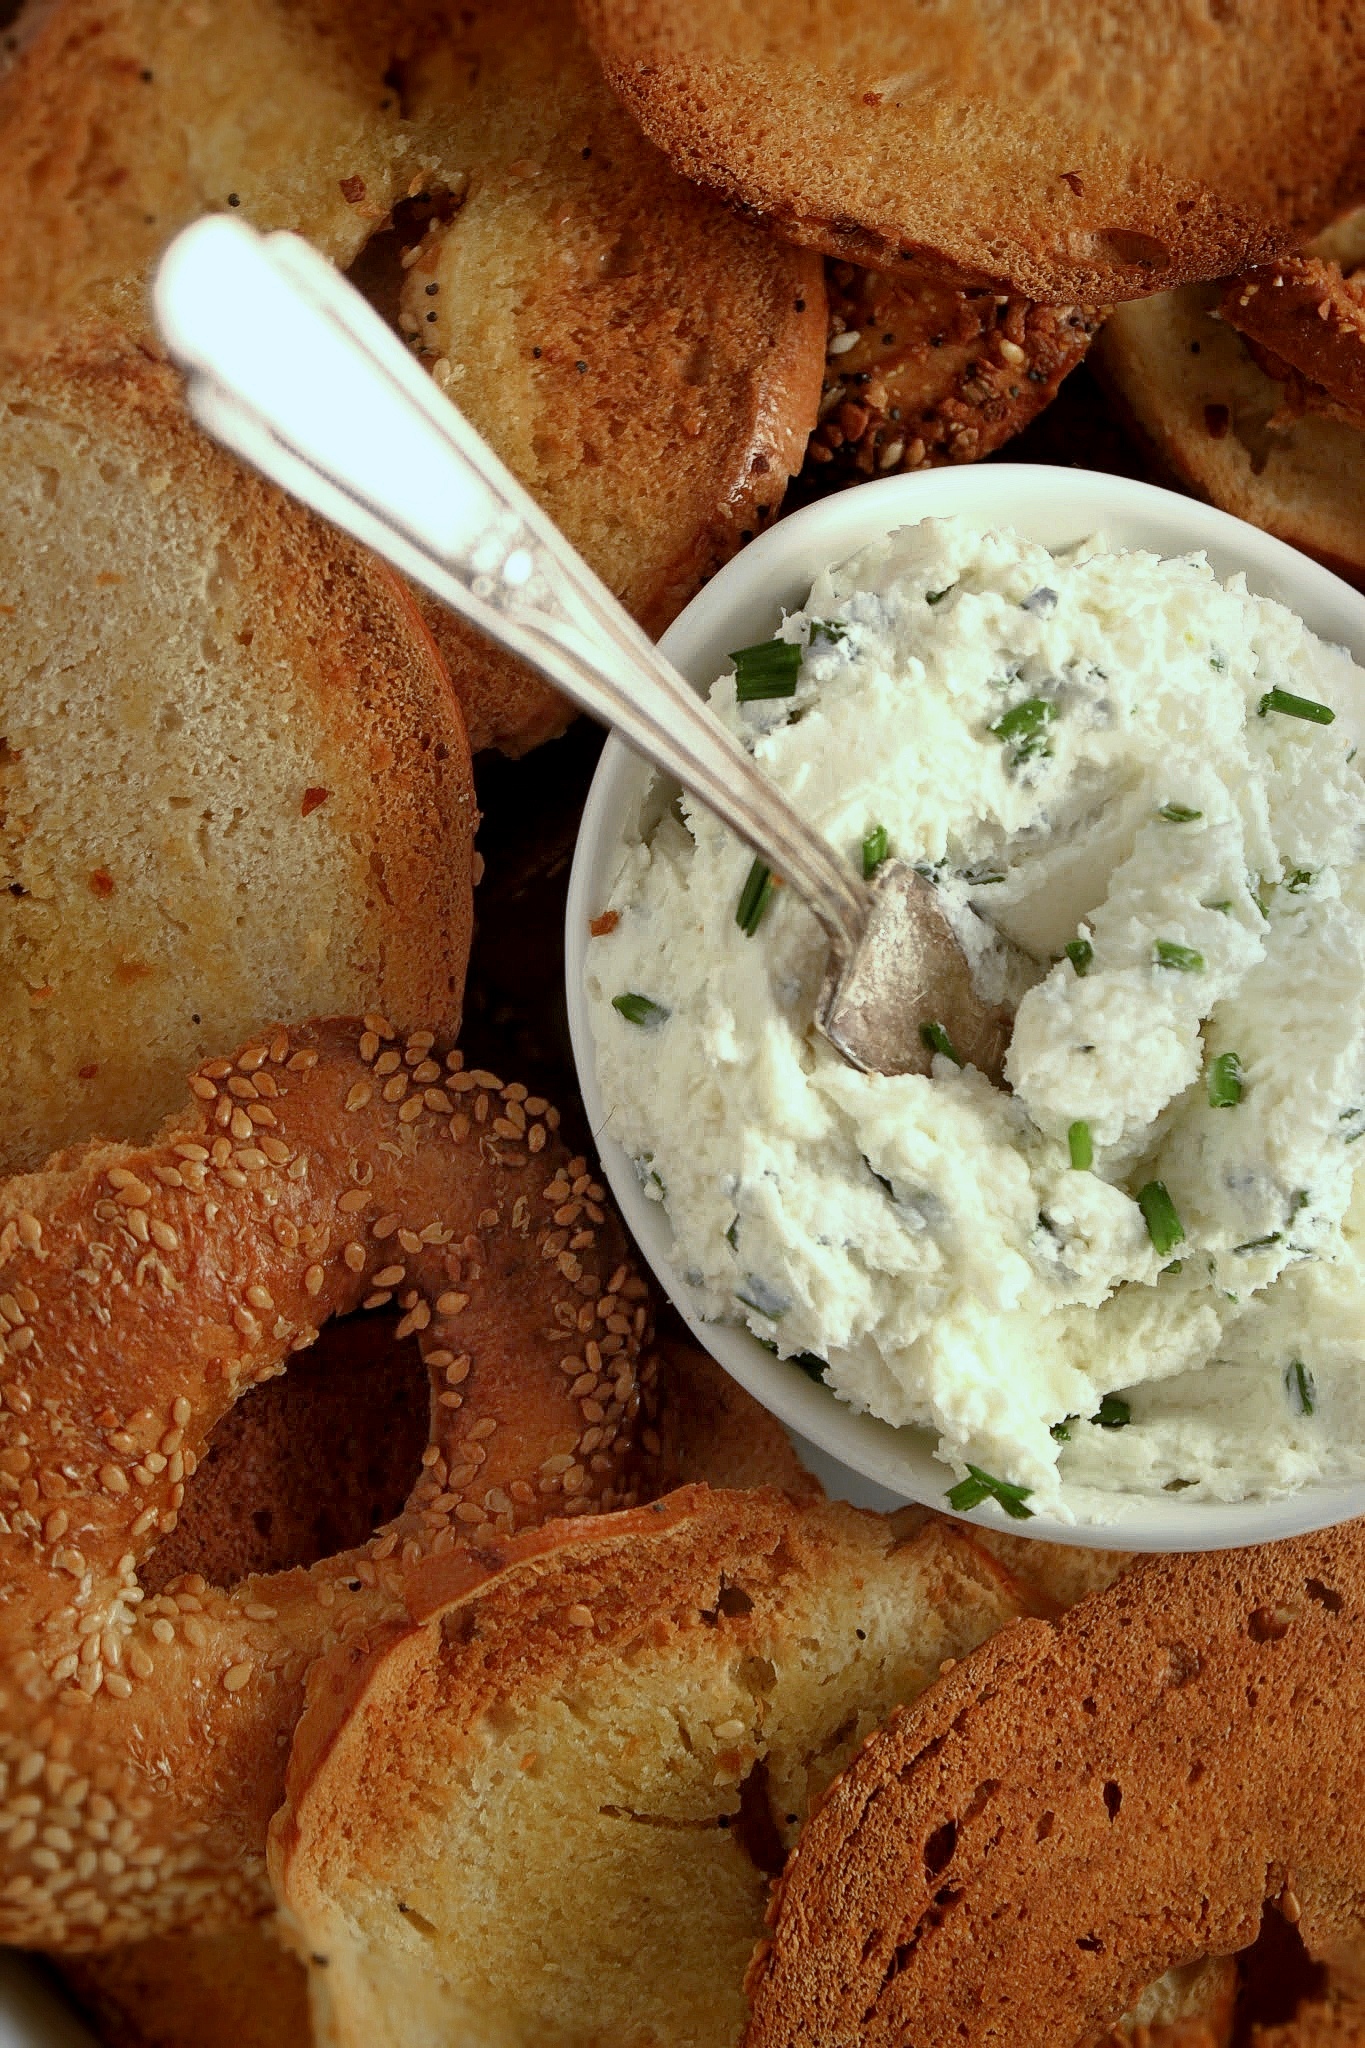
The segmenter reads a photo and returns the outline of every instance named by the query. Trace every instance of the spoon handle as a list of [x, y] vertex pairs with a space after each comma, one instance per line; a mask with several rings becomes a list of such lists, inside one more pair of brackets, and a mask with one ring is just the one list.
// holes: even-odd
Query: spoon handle
[[208, 432], [536, 668], [586, 713], [619, 731], [634, 749], [672, 776], [757, 849], [820, 918], [840, 966], [855, 947], [866, 917], [866, 891], [751, 760], [359, 293], [301, 238], [281, 232], [262, 237], [242, 223], [212, 215], [180, 233], [164, 257], [154, 284], [155, 313], [171, 354], [189, 374], [189, 409]]

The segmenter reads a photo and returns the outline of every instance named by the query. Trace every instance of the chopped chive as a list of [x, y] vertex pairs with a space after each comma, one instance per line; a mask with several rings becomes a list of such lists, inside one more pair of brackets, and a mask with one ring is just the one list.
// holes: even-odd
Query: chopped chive
[[1297, 1398], [1299, 1412], [1305, 1416], [1314, 1414], [1316, 1388], [1313, 1376], [1301, 1360], [1295, 1359], [1287, 1369], [1285, 1377], [1287, 1388], [1291, 1396]]
[[1149, 1237], [1158, 1255], [1164, 1257], [1186, 1238], [1184, 1228], [1164, 1183], [1156, 1179], [1146, 1184], [1138, 1193], [1137, 1201], [1147, 1227]]
[[928, 605], [935, 606], [942, 602], [956, 586], [955, 582], [939, 590], [925, 593], [925, 601]]
[[1032, 698], [1012, 707], [988, 728], [991, 733], [1013, 749], [1012, 759], [1017, 764], [1047, 752], [1046, 729], [1056, 716], [1056, 705], [1046, 699]]
[[973, 1464], [967, 1463], [968, 1478], [957, 1483], [947, 1491], [946, 1497], [950, 1506], [960, 1513], [970, 1511], [988, 1498], [994, 1498], [1007, 1515], [1015, 1519], [1031, 1519], [1034, 1511], [1024, 1505], [1032, 1489], [996, 1478]]
[[1273, 712], [1325, 726], [1334, 722], [1335, 714], [1331, 708], [1319, 702], [1295, 694], [1275, 686], [1261, 696], [1258, 706], [1258, 713], [1262, 718]]
[[863, 839], [861, 849], [862, 871], [864, 879], [869, 879], [888, 856], [889, 844], [887, 828], [883, 825], [878, 825]]
[[1080, 1418], [1074, 1415], [1069, 1415], [1063, 1420], [1052, 1425], [1049, 1432], [1054, 1441], [1061, 1443], [1069, 1442], [1071, 1437], [1070, 1423]]
[[1241, 1102], [1244, 1091], [1240, 1058], [1236, 1052], [1227, 1052], [1216, 1057], [1210, 1065], [1207, 1084], [1207, 1098], [1210, 1107], [1215, 1109], [1236, 1106]]
[[773, 889], [773, 878], [770, 868], [760, 859], [755, 858], [739, 897], [734, 919], [747, 936], [754, 935], [767, 909]]
[[1308, 868], [1295, 868], [1287, 877], [1284, 885], [1289, 893], [1302, 893], [1311, 886], [1316, 872]]
[[1071, 1167], [1076, 1170], [1091, 1170], [1093, 1163], [1093, 1142], [1089, 1124], [1084, 1119], [1071, 1122], [1068, 1131], [1068, 1143]]
[[1121, 1397], [1111, 1393], [1102, 1398], [1098, 1411], [1091, 1419], [1091, 1423], [1109, 1431], [1128, 1426], [1131, 1421], [1131, 1408], [1129, 1403]]
[[847, 637], [847, 627], [841, 622], [835, 621], [811, 620], [809, 633], [810, 645], [814, 645], [818, 638], [834, 643], [843, 642]]
[[932, 1052], [945, 1056], [960, 1068], [964, 1063], [954, 1047], [943, 1025], [936, 1021], [927, 1021], [920, 1026], [920, 1036], [922, 1041]]
[[791, 1356], [788, 1362], [795, 1365], [812, 1380], [819, 1384], [825, 1384], [825, 1375], [828, 1363], [814, 1353], [803, 1351]]
[[1223, 899], [1218, 901], [1201, 902], [1201, 907], [1216, 912], [1226, 915], [1231, 914], [1233, 907], [1232, 899]]
[[1088, 940], [1081, 937], [1067, 943], [1064, 949], [1065, 955], [1071, 962], [1078, 977], [1084, 977], [1088, 972], [1094, 956], [1093, 944]]
[[1154, 944], [1154, 964], [1159, 967], [1181, 972], [1203, 972], [1206, 964], [1204, 956], [1197, 950], [1175, 941], [1159, 939]]
[[1210, 656], [1210, 667], [1217, 672], [1225, 672], [1228, 665], [1227, 661], [1223, 657], [1216, 655]]
[[671, 1014], [668, 1008], [638, 993], [625, 992], [612, 998], [612, 1007], [630, 1023], [643, 1027], [654, 1026], [663, 1021]]
[[726, 1240], [732, 1249], [737, 1249], [739, 1218], [737, 1214], [732, 1220], [725, 1233]]
[[794, 696], [802, 657], [800, 645], [780, 640], [773, 640], [731, 652], [729, 657], [735, 665], [736, 698], [739, 703]]
[[1172, 823], [1187, 823], [1203, 818], [1203, 812], [1178, 803], [1167, 803], [1158, 808], [1156, 815], [1164, 821]]
[[1244, 1242], [1232, 1248], [1235, 1255], [1249, 1254], [1272, 1246], [1282, 1241], [1282, 1232], [1276, 1231]]

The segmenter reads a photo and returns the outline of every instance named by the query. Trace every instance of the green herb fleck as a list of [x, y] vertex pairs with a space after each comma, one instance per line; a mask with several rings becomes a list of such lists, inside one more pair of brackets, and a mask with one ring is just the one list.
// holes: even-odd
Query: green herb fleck
[[762, 860], [756, 858], [752, 864], [739, 898], [734, 920], [748, 937], [754, 935], [768, 907], [774, 885], [771, 870]]
[[1299, 1413], [1310, 1417], [1315, 1411], [1315, 1401], [1316, 1389], [1314, 1377], [1301, 1360], [1294, 1359], [1288, 1367], [1285, 1375], [1286, 1385], [1292, 1399], [1296, 1399]]
[[1203, 972], [1206, 964], [1203, 955], [1195, 949], [1173, 940], [1159, 939], [1154, 944], [1154, 964], [1161, 968], [1182, 972]]
[[825, 1384], [826, 1362], [815, 1354], [807, 1351], [802, 1351], [791, 1356], [789, 1362], [796, 1366], [811, 1379], [819, 1384]]
[[725, 1234], [727, 1242], [732, 1249], [737, 1249], [739, 1218], [737, 1214], [732, 1220]]
[[1214, 655], [1210, 657], [1210, 667], [1217, 672], [1225, 672], [1228, 665], [1226, 659], [1218, 655]]
[[1316, 872], [1308, 868], [1295, 868], [1286, 878], [1284, 886], [1288, 892], [1296, 894], [1305, 892], [1312, 884]]
[[844, 642], [847, 638], [847, 627], [841, 622], [835, 621], [814, 620], [810, 622], [809, 640], [812, 647], [818, 639], [834, 643]]
[[1218, 901], [1200, 902], [1203, 908], [1226, 915], [1230, 915], [1233, 909], [1232, 899], [1223, 899]]
[[1074, 1421], [1080, 1419], [1075, 1415], [1069, 1415], [1065, 1419], [1054, 1424], [1050, 1428], [1050, 1436], [1059, 1443], [1069, 1442], [1071, 1438], [1070, 1424]]
[[1149, 1237], [1158, 1255], [1164, 1257], [1185, 1239], [1185, 1231], [1164, 1183], [1154, 1180], [1144, 1185], [1136, 1198], [1147, 1227]]
[[1203, 812], [1178, 803], [1167, 803], [1158, 808], [1156, 816], [1167, 822], [1181, 824], [1195, 821], [1203, 818]]
[[1131, 1421], [1131, 1408], [1129, 1403], [1121, 1397], [1112, 1393], [1104, 1395], [1096, 1414], [1090, 1418], [1092, 1423], [1104, 1429], [1113, 1430], [1128, 1426]]
[[1068, 1130], [1068, 1143], [1071, 1167], [1076, 1170], [1089, 1171], [1093, 1164], [1093, 1143], [1089, 1123], [1083, 1120], [1076, 1120], [1071, 1123]]
[[1237, 1245], [1233, 1249], [1234, 1254], [1239, 1255], [1249, 1254], [1273, 1246], [1282, 1240], [1282, 1232], [1275, 1231]]
[[925, 602], [931, 606], [936, 606], [944, 600], [956, 586], [956, 582], [939, 590], [925, 593]]
[[625, 1020], [640, 1027], [652, 1027], [662, 1022], [671, 1014], [668, 1008], [638, 993], [625, 992], [612, 998], [612, 1005]]
[[1012, 762], [1017, 764], [1050, 752], [1046, 737], [1047, 728], [1056, 716], [1056, 706], [1047, 699], [1031, 698], [1011, 708], [989, 727], [989, 731], [1012, 749]]
[[1207, 1098], [1210, 1107], [1215, 1109], [1236, 1106], [1241, 1102], [1244, 1090], [1240, 1058], [1236, 1052], [1227, 1052], [1217, 1056], [1210, 1065], [1207, 1082]]
[[779, 698], [789, 698], [795, 694], [803, 650], [799, 645], [781, 640], [773, 640], [731, 652], [730, 658], [735, 665], [736, 698], [739, 703]]
[[968, 1512], [992, 1497], [1011, 1518], [1023, 1520], [1032, 1518], [1034, 1511], [1024, 1505], [1032, 1489], [996, 1478], [975, 1465], [967, 1464], [968, 1477], [948, 1490], [946, 1496], [949, 1505], [958, 1512]]
[[889, 844], [887, 828], [883, 825], [878, 825], [863, 839], [861, 849], [862, 871], [864, 879], [869, 879], [888, 856]]
[[1094, 951], [1092, 943], [1084, 938], [1077, 938], [1067, 943], [1064, 949], [1065, 955], [1071, 962], [1078, 977], [1086, 976], [1093, 961]]
[[1275, 687], [1263, 694], [1258, 705], [1258, 713], [1262, 718], [1273, 712], [1325, 726], [1334, 723], [1335, 713], [1331, 708], [1321, 703]]
[[922, 1041], [933, 1053], [945, 1056], [961, 1068], [964, 1063], [954, 1047], [943, 1025], [936, 1021], [927, 1021], [920, 1026], [920, 1036]]

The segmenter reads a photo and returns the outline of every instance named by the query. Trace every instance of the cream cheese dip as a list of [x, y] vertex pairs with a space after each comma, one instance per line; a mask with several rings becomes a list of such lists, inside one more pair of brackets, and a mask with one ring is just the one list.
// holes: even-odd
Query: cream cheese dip
[[1283, 607], [1216, 578], [1201, 556], [1165, 560], [1088, 543], [1063, 554], [948, 518], [903, 529], [821, 576], [772, 649], [747, 654], [710, 692], [716, 711], [831, 844], [866, 870], [890, 851], [932, 874], [983, 994], [1017, 1009], [1004, 1090], [957, 1063], [945, 1038], [929, 1076], [861, 1076], [812, 1027], [825, 947], [816, 921], [706, 810], [683, 797], [627, 846], [589, 953], [588, 994], [608, 1125], [670, 1217], [679, 1285], [706, 1318], [738, 1320], [861, 1410], [935, 1431], [960, 1506], [993, 1490], [1004, 1505], [1068, 1516], [1071, 1487], [1240, 1499], [1365, 1473], [1365, 1192], [1356, 1190], [1365, 1120], [1365, 785], [1357, 766], [1365, 675]]

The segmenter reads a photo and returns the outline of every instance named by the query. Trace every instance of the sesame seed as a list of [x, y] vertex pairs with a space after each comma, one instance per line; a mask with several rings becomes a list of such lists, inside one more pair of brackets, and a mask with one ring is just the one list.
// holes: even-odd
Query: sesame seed
[[348, 1191], [339, 1198], [337, 1205], [340, 1212], [347, 1214], [354, 1214], [368, 1205], [370, 1198], [367, 1192], [361, 1189], [354, 1189]]
[[366, 1107], [372, 1098], [373, 1090], [369, 1082], [356, 1082], [348, 1092], [344, 1104], [344, 1109], [349, 1112], [354, 1112]]
[[248, 1662], [241, 1662], [233, 1665], [224, 1672], [222, 1680], [223, 1687], [230, 1692], [240, 1691], [246, 1686], [252, 1676], [253, 1666]]

